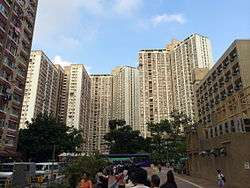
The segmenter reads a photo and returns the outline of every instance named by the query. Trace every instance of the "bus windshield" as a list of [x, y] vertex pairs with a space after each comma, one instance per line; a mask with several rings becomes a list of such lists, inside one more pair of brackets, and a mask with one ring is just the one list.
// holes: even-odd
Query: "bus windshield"
[[44, 171], [48, 170], [48, 165], [36, 165], [36, 170], [39, 171]]
[[14, 165], [10, 164], [1, 164], [0, 167], [0, 172], [13, 172]]

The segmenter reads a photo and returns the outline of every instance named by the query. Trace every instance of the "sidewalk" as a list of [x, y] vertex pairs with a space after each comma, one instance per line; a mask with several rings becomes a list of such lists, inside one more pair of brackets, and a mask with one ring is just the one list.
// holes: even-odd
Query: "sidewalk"
[[217, 182], [211, 182], [207, 180], [195, 177], [193, 177], [185, 175], [175, 174], [176, 178], [182, 181], [193, 184], [195, 187], [202, 188], [218, 188], [217, 184], [215, 183]]

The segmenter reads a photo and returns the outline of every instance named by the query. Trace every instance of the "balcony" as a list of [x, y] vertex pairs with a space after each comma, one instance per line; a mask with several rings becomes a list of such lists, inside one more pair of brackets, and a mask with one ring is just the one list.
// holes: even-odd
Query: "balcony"
[[235, 83], [234, 90], [237, 91], [241, 90], [243, 86], [242, 83], [241, 79], [238, 79]]
[[230, 96], [234, 93], [234, 89], [231, 87], [229, 88], [228, 89], [228, 96]]
[[15, 15], [19, 17], [21, 17], [23, 14], [22, 7], [24, 6], [20, 6], [20, 5], [17, 0], [16, 3], [15, 3], [13, 8], [14, 12]]
[[0, 112], [5, 113], [6, 113], [5, 110], [5, 106], [1, 104], [0, 107]]
[[[7, 20], [8, 19], [9, 11], [4, 5], [5, 4], [0, 3], [0, 12], [3, 17]], [[6, 2], [6, 4], [7, 4], [7, 3]]]
[[6, 21], [4, 21], [4, 20], [0, 18], [0, 29], [4, 34], [6, 31]]
[[225, 93], [221, 93], [221, 100], [225, 100], [227, 94]]
[[19, 105], [21, 104], [21, 96], [17, 95], [18, 94], [13, 94], [13, 101]]
[[25, 3], [25, 1], [23, 0], [16, 0], [16, 1], [20, 7], [24, 7]]
[[232, 75], [235, 76], [240, 75], [240, 70], [238, 66], [234, 68], [233, 67], [233, 71]]
[[228, 67], [229, 63], [229, 61], [228, 57], [221, 63], [223, 64], [223, 68], [226, 69]]
[[14, 68], [15, 70], [15, 64], [10, 61], [8, 57], [4, 57], [3, 61], [2, 61], [5, 66], [11, 71], [13, 71]]
[[218, 75], [222, 72], [223, 68], [221, 64], [217, 69]]
[[13, 25], [9, 31], [9, 35], [8, 35], [11, 40], [11, 41], [15, 43], [15, 45], [18, 45], [20, 37], [20, 34], [18, 28], [17, 28], [14, 26]]
[[233, 60], [234, 62], [234, 60], [237, 56], [237, 49], [235, 47], [234, 50], [229, 54], [230, 58], [231, 63]]
[[6, 50], [7, 53], [13, 57], [15, 57], [17, 50], [17, 45], [12, 42], [13, 41], [8, 40], [8, 42], [5, 50]]
[[26, 75], [25, 71], [23, 71], [19, 69], [18, 69], [16, 73], [24, 79]]
[[4, 1], [10, 8], [11, 4], [12, 6], [13, 0], [4, 0]]
[[217, 73], [215, 72], [213, 72], [212, 75], [212, 81], [216, 80]]
[[5, 80], [5, 81], [11, 85], [12, 85], [11, 81], [13, 81], [13, 78], [11, 74], [6, 73], [6, 71], [2, 70], [0, 70], [0, 77]]

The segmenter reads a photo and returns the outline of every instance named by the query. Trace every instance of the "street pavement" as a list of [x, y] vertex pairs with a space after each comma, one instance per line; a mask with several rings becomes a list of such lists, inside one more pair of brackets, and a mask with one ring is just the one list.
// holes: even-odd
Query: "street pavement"
[[[208, 181], [197, 178], [193, 178], [189, 176], [184, 176], [176, 174], [175, 173], [175, 178], [177, 185], [178, 188], [217, 188], [216, 184], [209, 182]], [[159, 175], [161, 180], [161, 184], [164, 184], [166, 181], [166, 175], [169, 169], [163, 168], [163, 170], [157, 175]], [[110, 179], [109, 185], [110, 185], [109, 187], [114, 183], [115, 179], [116, 178], [112, 177]], [[148, 172], [148, 176], [151, 177], [152, 175], [152, 170], [149, 168], [145, 170], [149, 171]]]

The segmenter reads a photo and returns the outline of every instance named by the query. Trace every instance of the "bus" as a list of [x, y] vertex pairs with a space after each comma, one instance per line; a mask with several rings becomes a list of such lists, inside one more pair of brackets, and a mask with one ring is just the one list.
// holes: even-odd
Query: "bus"
[[55, 162], [54, 163], [52, 162], [46, 162], [42, 163], [36, 163], [36, 175], [37, 181], [38, 183], [42, 183], [47, 182], [51, 180], [55, 180], [59, 174], [59, 164]]
[[150, 154], [146, 153], [143, 153], [139, 154], [110, 154], [106, 155], [107, 158], [110, 162], [115, 163], [131, 163], [136, 166], [141, 167], [149, 167], [151, 163], [150, 158]]

